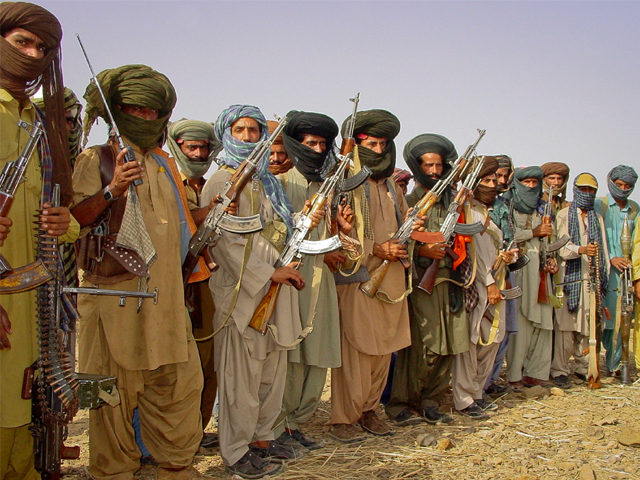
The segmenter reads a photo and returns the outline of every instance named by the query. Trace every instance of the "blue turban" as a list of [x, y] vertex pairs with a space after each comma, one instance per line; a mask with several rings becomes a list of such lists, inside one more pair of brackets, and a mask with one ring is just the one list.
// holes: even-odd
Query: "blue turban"
[[[616, 200], [626, 200], [634, 190], [638, 177], [638, 175], [633, 168], [625, 165], [618, 165], [610, 171], [607, 177], [608, 187], [612, 197]], [[627, 190], [623, 190], [614, 183], [616, 180], [620, 180], [632, 186]]]
[[[221, 140], [226, 155], [221, 159], [224, 164], [233, 168], [238, 168], [241, 163], [246, 160], [258, 145], [269, 138], [269, 130], [267, 122], [263, 114], [257, 107], [249, 105], [231, 105], [220, 114], [215, 123], [215, 133], [217, 138]], [[257, 168], [256, 175], [262, 181], [265, 192], [271, 203], [274, 210], [287, 226], [289, 236], [294, 226], [292, 215], [293, 207], [282, 186], [275, 176], [268, 171], [270, 152], [268, 148], [263, 157], [257, 160]], [[261, 137], [258, 143], [242, 142], [231, 135], [231, 126], [238, 120], [245, 117], [251, 118], [257, 121], [261, 128]]]
[[[514, 181], [512, 186], [509, 191], [505, 194], [505, 199], [514, 201], [514, 208], [521, 213], [529, 214], [533, 213], [539, 205], [542, 194], [542, 185], [543, 173], [541, 167], [537, 166], [531, 166], [529, 167], [520, 167], [514, 170]], [[539, 184], [533, 188], [528, 187], [520, 182], [527, 178], [536, 178]]]

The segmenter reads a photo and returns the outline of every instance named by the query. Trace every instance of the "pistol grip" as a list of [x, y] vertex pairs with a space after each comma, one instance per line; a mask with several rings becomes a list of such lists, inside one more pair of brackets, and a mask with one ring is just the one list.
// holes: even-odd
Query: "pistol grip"
[[23, 380], [21, 394], [21, 398], [24, 400], [30, 400], [32, 397], [32, 393], [35, 371], [35, 367], [31, 366], [24, 369]]

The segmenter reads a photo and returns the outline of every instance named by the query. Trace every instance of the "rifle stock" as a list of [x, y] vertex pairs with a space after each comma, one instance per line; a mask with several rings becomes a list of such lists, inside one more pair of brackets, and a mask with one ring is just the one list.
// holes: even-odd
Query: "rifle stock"
[[263, 298], [254, 312], [249, 324], [250, 327], [256, 330], [264, 336], [267, 332], [268, 328], [268, 322], [273, 315], [277, 301], [282, 285], [281, 283], [276, 283], [272, 281], [269, 289], [267, 293]]

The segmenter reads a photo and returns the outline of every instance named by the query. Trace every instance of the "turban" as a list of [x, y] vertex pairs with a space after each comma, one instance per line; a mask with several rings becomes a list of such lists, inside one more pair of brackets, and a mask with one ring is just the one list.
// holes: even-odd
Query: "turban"
[[[397, 117], [386, 110], [375, 109], [357, 113], [354, 131], [354, 137], [362, 138], [368, 136], [370, 136], [387, 139], [387, 145], [383, 152], [379, 154], [367, 148], [357, 148], [357, 153], [362, 164], [370, 168], [373, 173], [371, 178], [375, 180], [388, 177], [392, 175], [395, 167], [396, 157], [396, 150], [394, 140], [400, 130], [400, 123]], [[342, 135], [346, 136], [346, 128], [351, 117], [350, 115], [343, 123], [342, 128]]]
[[[127, 65], [117, 68], [104, 70], [97, 75], [97, 79], [104, 93], [108, 106], [121, 133], [141, 148], [150, 148], [156, 146], [164, 133], [177, 99], [174, 87], [166, 76], [145, 65]], [[95, 84], [91, 83], [87, 88], [84, 97], [87, 102], [87, 109], [84, 122], [85, 130], [85, 143], [96, 117], [101, 117], [108, 122], [108, 116], [100, 94]], [[158, 120], [149, 120], [128, 114], [115, 106], [131, 105], [154, 109], [158, 109]]]
[[[542, 180], [543, 176], [542, 169], [538, 166], [531, 166], [529, 167], [520, 167], [514, 170], [514, 182], [509, 191], [505, 194], [505, 198], [513, 201], [515, 210], [525, 214], [531, 214], [537, 207], [542, 194]], [[538, 185], [532, 188], [528, 187], [521, 183], [523, 179], [534, 178], [538, 180]]]
[[[582, 173], [574, 179], [573, 200], [568, 209], [568, 228], [572, 243], [578, 246], [582, 244], [579, 222], [578, 208], [586, 212], [587, 226], [587, 243], [594, 242], [600, 244], [599, 255], [599, 262], [602, 302], [606, 294], [608, 280], [603, 245], [602, 233], [597, 215], [594, 209], [595, 193], [588, 193], [580, 191], [579, 186], [588, 186], [597, 189], [597, 179], [589, 173]], [[563, 289], [566, 294], [568, 308], [571, 313], [575, 312], [579, 306], [582, 287], [579, 281], [582, 277], [581, 270], [582, 259], [578, 258], [567, 260], [564, 280], [565, 284]]]
[[[237, 169], [243, 161], [247, 159], [260, 142], [267, 140], [269, 136], [267, 121], [262, 113], [257, 107], [249, 105], [233, 105], [222, 111], [215, 123], [215, 135], [221, 141], [226, 155], [220, 160], [223, 164]], [[292, 216], [293, 208], [290, 201], [286, 195], [282, 186], [275, 176], [269, 172], [269, 149], [261, 158], [255, 159], [257, 163], [256, 176], [262, 181], [266, 195], [269, 199], [274, 210], [287, 226], [288, 234], [293, 230], [293, 220]], [[231, 135], [231, 127], [238, 119], [246, 117], [254, 119], [261, 126], [261, 136], [258, 143], [242, 142]]]
[[508, 176], [506, 185], [503, 189], [499, 184], [498, 187], [498, 193], [505, 193], [511, 186], [513, 182], [514, 168], [513, 161], [509, 156], [505, 155], [496, 155], [495, 157], [498, 161], [498, 169], [506, 168], [510, 170], [510, 174]]
[[[638, 176], [634, 169], [625, 165], [618, 165], [611, 170], [607, 176], [607, 180], [610, 193], [615, 200], [625, 200], [630, 196], [634, 189], [638, 178]], [[627, 190], [623, 190], [614, 183], [616, 180], [620, 180], [632, 186]]]
[[[324, 114], [308, 112], [290, 111], [287, 115], [289, 120], [283, 131], [282, 136], [287, 154], [294, 165], [308, 181], [321, 182], [336, 163], [336, 159], [333, 150], [333, 144], [338, 132], [338, 126], [334, 120]], [[302, 144], [297, 138], [306, 134], [316, 135], [322, 137], [326, 140], [326, 151], [319, 153], [307, 146]]]
[[453, 163], [458, 157], [454, 144], [448, 139], [441, 135], [430, 133], [418, 135], [407, 143], [403, 150], [403, 156], [405, 161], [419, 184], [428, 189], [433, 188], [438, 180], [430, 177], [425, 174], [421, 167], [422, 159], [422, 155], [429, 153], [435, 153], [441, 155], [443, 162], [443, 176], [448, 173]]
[[[569, 176], [570, 170], [568, 166], [564, 163], [560, 162], [547, 162], [541, 166], [543, 172], [543, 176], [546, 177], [550, 175], [558, 174], [563, 176], [563, 181], [562, 185], [558, 187], [554, 187], [553, 192], [553, 196], [565, 196], [568, 183]], [[547, 193], [549, 186], [545, 180], [543, 186], [543, 191]]]
[[[269, 134], [272, 135], [279, 123], [279, 122], [272, 120], [268, 120], [267, 123], [269, 131]], [[282, 134], [279, 134], [277, 138], [273, 141], [272, 145], [279, 145], [283, 144]]]
[[[182, 119], [171, 124], [168, 129], [167, 145], [172, 155], [176, 160], [181, 169], [189, 178], [198, 179], [204, 176], [209, 169], [213, 160], [222, 149], [222, 146], [215, 137], [214, 126], [210, 123], [194, 120]], [[206, 161], [194, 161], [182, 152], [179, 142], [186, 141], [192, 141], [198, 140], [207, 142], [209, 146], [209, 155]]]
[[[64, 95], [61, 65], [60, 44], [62, 37], [62, 28], [57, 18], [47, 10], [38, 5], [22, 2], [2, 2], [0, 8], [0, 86], [8, 91], [16, 100], [25, 101], [41, 87], [47, 112], [45, 120], [48, 143], [52, 160], [52, 183], [61, 185], [61, 205], [69, 205], [72, 199], [71, 172], [67, 142], [66, 123], [64, 117]], [[38, 36], [45, 45], [44, 57], [39, 60], [25, 54], [2, 37], [14, 28], [22, 28]]]
[[408, 183], [413, 177], [413, 175], [408, 171], [403, 169], [397, 168], [395, 168], [392, 176], [393, 180], [397, 182], [397, 183], [404, 182]]
[[[474, 198], [485, 205], [492, 205], [498, 193], [497, 186], [492, 187], [480, 184], [479, 184], [473, 192]], [[495, 175], [495, 174], [499, 167], [499, 163], [495, 156], [483, 156], [484, 161], [478, 175], [478, 180], [488, 176]]]

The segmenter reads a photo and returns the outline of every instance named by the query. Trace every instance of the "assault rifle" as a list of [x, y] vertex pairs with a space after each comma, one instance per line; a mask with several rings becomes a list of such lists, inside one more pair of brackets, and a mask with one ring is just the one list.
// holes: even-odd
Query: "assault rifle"
[[[629, 344], [631, 325], [631, 317], [634, 307], [634, 291], [631, 267], [627, 267], [622, 273], [619, 286], [621, 298], [620, 327], [622, 344], [621, 373], [621, 384], [630, 384], [629, 365]], [[632, 243], [631, 232], [628, 215], [627, 215], [622, 226], [621, 237], [622, 256], [630, 263], [630, 255]], [[614, 334], [614, 339], [618, 336]]]
[[[500, 284], [498, 277], [506, 278], [506, 268], [513, 272], [509, 267], [514, 264], [507, 265], [501, 255], [498, 255], [492, 267], [492, 275], [496, 281], [499, 286]], [[509, 300], [519, 298], [523, 293], [519, 285], [508, 289], [500, 290], [505, 300]], [[517, 244], [514, 238], [510, 243], [503, 248], [501, 252], [506, 252], [512, 250]], [[515, 263], [519, 262], [521, 260], [518, 259]], [[526, 263], [528, 263], [528, 258]]]
[[[467, 175], [448, 208], [448, 213], [440, 229], [441, 237], [438, 243], [445, 243], [447, 254], [455, 260], [457, 260], [457, 256], [451, 247], [455, 235], [473, 235], [482, 232], [486, 226], [480, 222], [476, 222], [472, 224], [458, 223], [464, 204], [473, 193], [479, 182], [478, 176], [481, 169], [484, 164], [484, 157], [476, 157], [476, 163], [474, 168]], [[434, 259], [426, 270], [418, 283], [418, 287], [430, 294], [432, 293], [434, 288], [439, 269], [440, 262]]]
[[[107, 122], [116, 138], [120, 150], [126, 149], [126, 153], [123, 162], [135, 161], [135, 156], [132, 147], [125, 144], [117, 126], [105, 96], [99, 82], [98, 81], [81, 40], [79, 34], [76, 34], [77, 39], [88, 66], [91, 73], [91, 80], [95, 85], [103, 102], [106, 114], [108, 118]], [[133, 185], [138, 186], [144, 182], [139, 178], [133, 181]]]
[[600, 277], [600, 254], [602, 246], [596, 243], [597, 248], [595, 256], [589, 258], [589, 326], [590, 330], [589, 343], [589, 352], [588, 377], [589, 389], [596, 389], [601, 387], [599, 364], [599, 347], [601, 339], [600, 330], [606, 317], [605, 309], [602, 301]]
[[[339, 161], [333, 173], [323, 181], [318, 191], [311, 200], [311, 205], [303, 209], [296, 223], [293, 233], [273, 267], [277, 268], [288, 265], [298, 259], [297, 269], [303, 254], [312, 255], [323, 254], [341, 248], [342, 244], [337, 234], [327, 239], [318, 241], [309, 241], [305, 239], [312, 228], [312, 215], [316, 212], [324, 210], [329, 197], [343, 179], [351, 157], [338, 154]], [[248, 325], [264, 335], [267, 333], [269, 321], [273, 314], [282, 285], [281, 283], [272, 282], [268, 291], [256, 309]], [[303, 286], [294, 284], [299, 291]]]
[[[38, 121], [33, 125], [18, 119], [18, 126], [26, 131], [29, 136], [28, 142], [17, 160], [7, 163], [0, 174], [0, 216], [7, 217], [11, 208], [16, 191], [23, 178], [28, 164], [43, 133], [43, 125]], [[16, 293], [30, 290], [41, 285], [51, 278], [51, 274], [45, 268], [43, 262], [39, 259], [28, 265], [13, 270], [7, 261], [0, 253], [0, 294]]]
[[260, 231], [264, 228], [261, 218], [259, 214], [245, 217], [239, 217], [226, 213], [225, 210], [232, 202], [236, 202], [245, 187], [252, 178], [261, 159], [269, 152], [272, 145], [287, 123], [288, 119], [285, 115], [279, 122], [272, 135], [258, 144], [247, 158], [241, 163], [232, 176], [226, 183], [216, 200], [220, 204], [211, 209], [190, 240], [188, 252], [182, 267], [183, 283], [186, 288], [190, 276], [197, 264], [199, 256], [203, 255], [209, 268], [213, 271], [218, 267], [208, 256], [205, 246], [215, 247], [222, 235], [222, 230], [238, 234], [248, 234]]
[[[558, 269], [552, 254], [564, 246], [571, 238], [567, 235], [562, 235], [564, 236], [552, 243], [549, 243], [549, 237], [545, 236], [540, 239], [539, 265], [540, 279], [537, 303], [549, 304], [549, 286], [547, 280], [547, 273], [555, 274]], [[552, 202], [553, 186], [550, 185], [548, 191], [548, 202], [545, 204], [542, 219], [542, 224], [551, 225], [552, 211]]]

